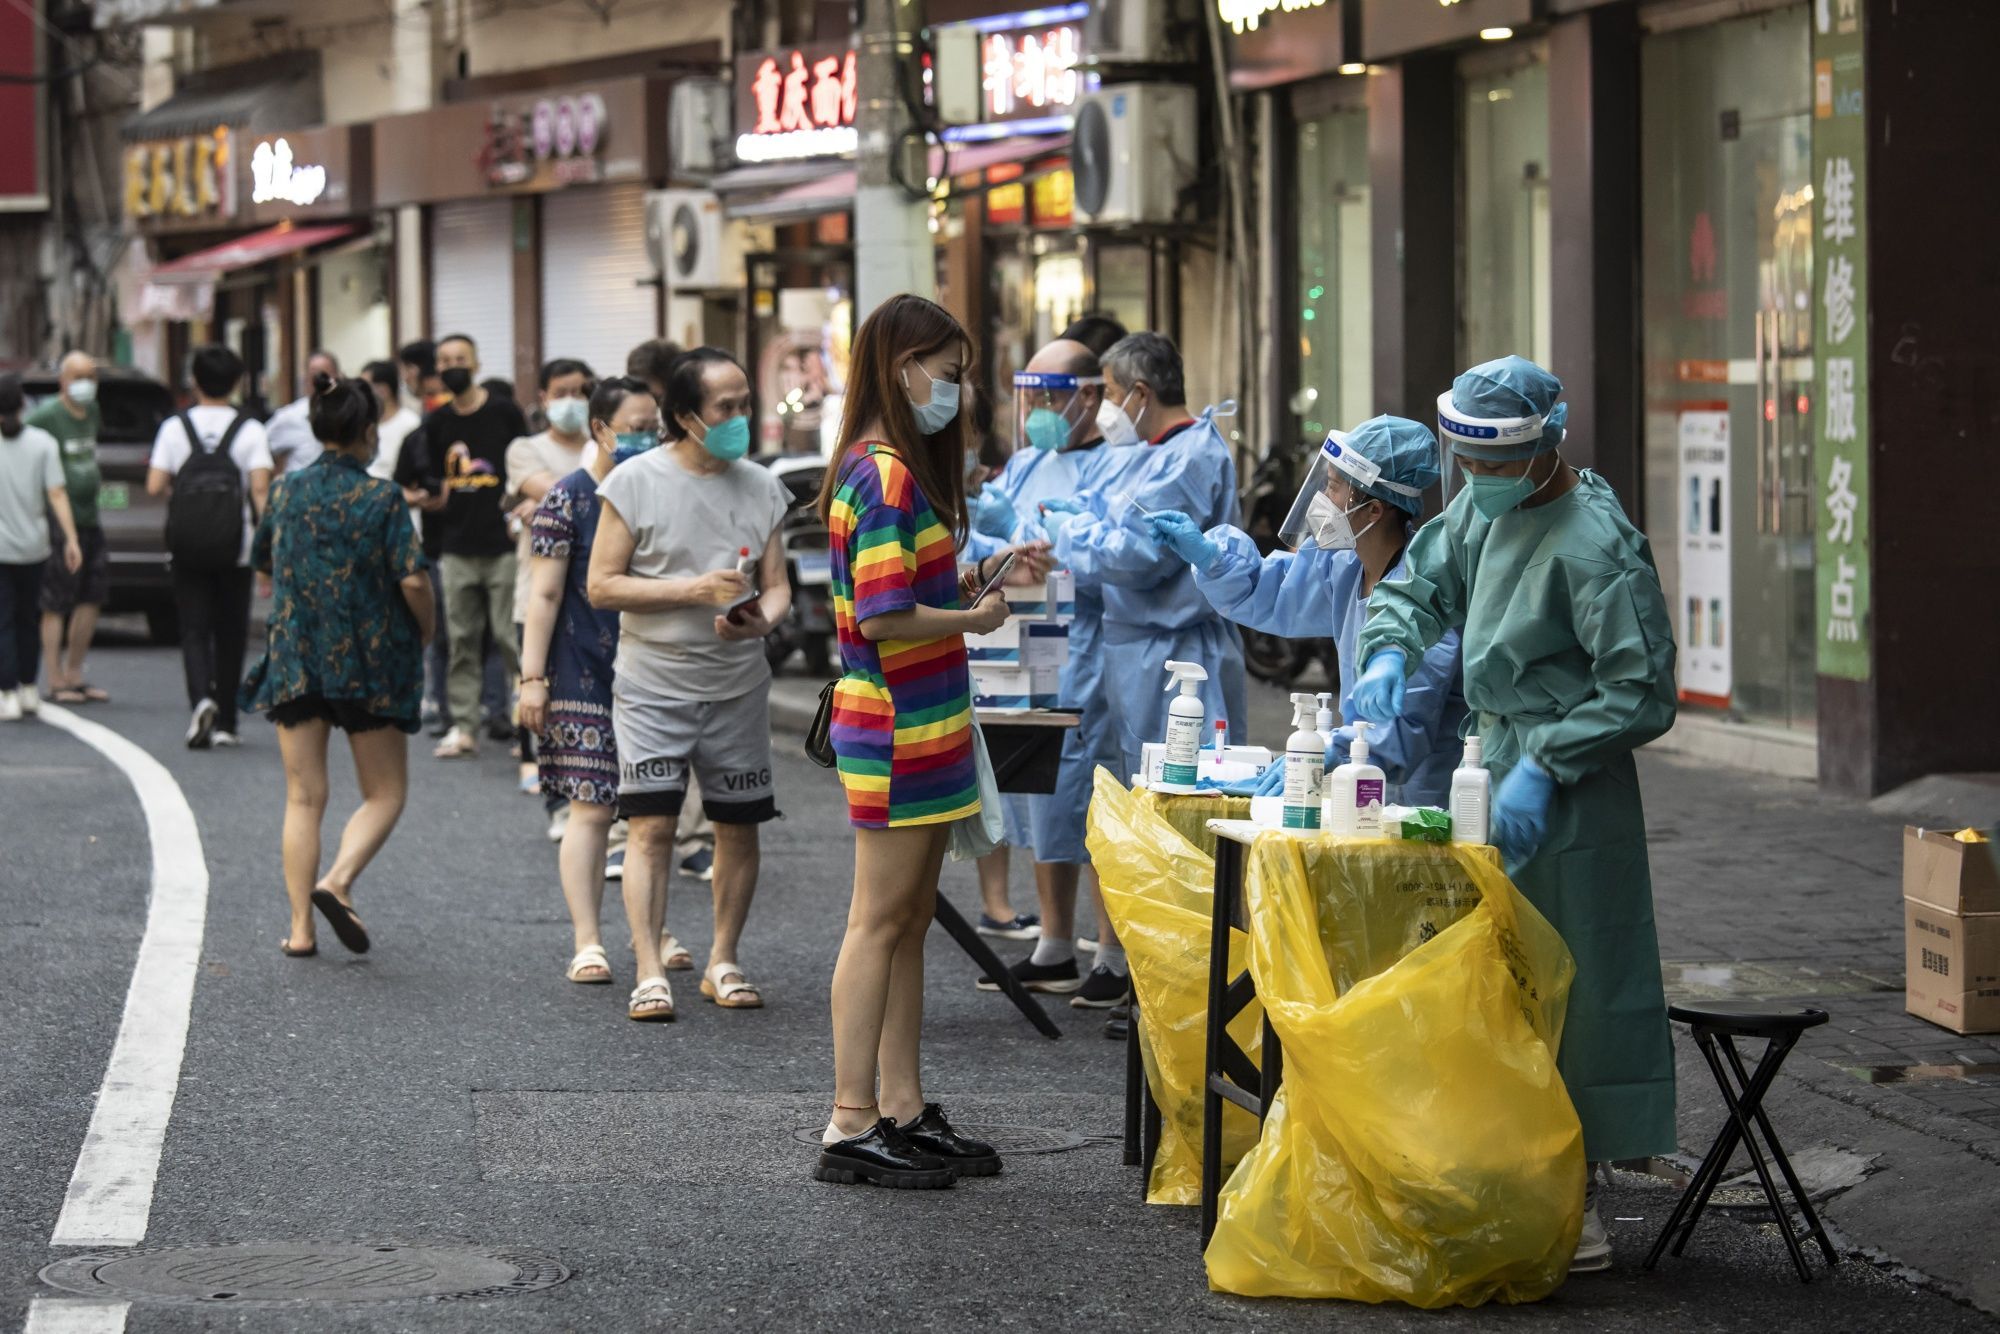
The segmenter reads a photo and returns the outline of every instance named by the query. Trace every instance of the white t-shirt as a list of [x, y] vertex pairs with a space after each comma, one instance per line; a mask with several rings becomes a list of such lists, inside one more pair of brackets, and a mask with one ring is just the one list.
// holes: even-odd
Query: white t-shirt
[[[405, 406], [399, 406], [391, 416], [379, 422], [377, 428], [378, 446], [376, 456], [368, 470], [371, 475], [387, 480], [393, 480], [403, 444], [408, 435], [421, 423], [421, 418]], [[416, 506], [410, 506], [409, 512], [413, 525], [421, 537], [423, 514]]]
[[308, 466], [318, 458], [325, 448], [312, 431], [309, 418], [310, 397], [303, 397], [275, 411], [265, 426], [268, 446], [276, 467], [287, 475]]
[[[510, 444], [505, 455], [505, 489], [502, 505], [510, 509], [525, 498], [520, 486], [527, 479], [543, 472], [552, 474], [552, 485], [584, 465], [585, 443], [572, 448], [557, 440], [550, 432], [518, 438]], [[524, 624], [530, 584], [530, 523], [520, 522], [516, 532], [517, 577], [513, 614], [516, 625]]]
[[[254, 526], [251, 509], [250, 473], [258, 469], [271, 470], [274, 466], [263, 424], [247, 418], [237, 433], [230, 452], [242, 478], [244, 531], [238, 565], [248, 567]], [[190, 457], [190, 445], [179, 414], [170, 416], [159, 426], [148, 466], [175, 476]], [[235, 407], [198, 405], [186, 410], [205, 452], [216, 448], [237, 414]]]
[[49, 558], [53, 551], [47, 492], [65, 486], [65, 476], [60, 459], [60, 447], [53, 435], [35, 426], [24, 425], [21, 434], [11, 439], [0, 437], [0, 564], [32, 565]]
[[[629, 573], [656, 578], [694, 578], [715, 570], [735, 568], [742, 548], [760, 558], [788, 508], [789, 492], [765, 467], [738, 459], [714, 476], [695, 473], [680, 464], [671, 445], [661, 445], [615, 467], [598, 487], [599, 500], [615, 509], [635, 536]], [[770, 669], [760, 640], [724, 641], [717, 636], [713, 622], [723, 608], [699, 605], [654, 612], [623, 612], [615, 670], [650, 692], [678, 699], [705, 701], [735, 698], [769, 681]]]

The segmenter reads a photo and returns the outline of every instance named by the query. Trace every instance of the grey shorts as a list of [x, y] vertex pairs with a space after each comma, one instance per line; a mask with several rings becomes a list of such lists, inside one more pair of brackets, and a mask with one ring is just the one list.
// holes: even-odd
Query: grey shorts
[[703, 805], [709, 818], [717, 824], [756, 824], [775, 818], [768, 681], [738, 697], [711, 701], [686, 700], [655, 694], [619, 676], [613, 684], [613, 732], [618, 739], [619, 779], [618, 806], [620, 817], [678, 816], [687, 796], [690, 770], [700, 783]]

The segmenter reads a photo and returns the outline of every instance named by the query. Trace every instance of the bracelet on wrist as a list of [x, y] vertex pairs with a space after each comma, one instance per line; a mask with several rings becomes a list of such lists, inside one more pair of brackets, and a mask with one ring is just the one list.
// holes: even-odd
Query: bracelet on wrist
[[537, 685], [547, 687], [550, 683], [546, 676], [521, 676], [516, 683], [520, 686]]

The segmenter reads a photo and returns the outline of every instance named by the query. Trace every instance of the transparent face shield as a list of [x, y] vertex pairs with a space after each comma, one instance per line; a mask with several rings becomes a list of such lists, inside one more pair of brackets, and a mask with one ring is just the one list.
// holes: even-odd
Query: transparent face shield
[[[1308, 541], [1326, 550], [1352, 547], [1354, 531], [1367, 529], [1368, 521], [1357, 514], [1361, 507], [1390, 493], [1414, 498], [1421, 497], [1420, 489], [1384, 478], [1378, 465], [1347, 445], [1344, 432], [1331, 431], [1317, 453], [1279, 534], [1280, 540], [1296, 551]], [[1402, 508], [1385, 501], [1393, 511], [1402, 512]]]
[[1543, 439], [1547, 418], [1540, 415], [1510, 418], [1477, 418], [1464, 413], [1454, 406], [1451, 391], [1439, 395], [1437, 402], [1437, 425], [1441, 452], [1440, 477], [1445, 505], [1465, 486], [1461, 466], [1466, 459], [1490, 462], [1512, 462], [1532, 458], [1544, 451]]
[[1093, 397], [1083, 392], [1088, 386], [1101, 386], [1104, 382], [1101, 376], [1023, 372], [1013, 375], [1015, 421], [1013, 438], [1016, 451], [1032, 450], [1051, 451], [1069, 447], [1088, 433], [1088, 424], [1096, 408]]

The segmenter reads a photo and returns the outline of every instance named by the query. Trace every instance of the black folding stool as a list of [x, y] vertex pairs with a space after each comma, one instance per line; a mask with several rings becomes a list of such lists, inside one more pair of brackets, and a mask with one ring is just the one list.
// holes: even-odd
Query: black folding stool
[[[1739, 1142], [1747, 1149], [1754, 1169], [1802, 1282], [1810, 1282], [1812, 1276], [1800, 1243], [1801, 1236], [1816, 1239], [1830, 1267], [1839, 1263], [1837, 1254], [1761, 1105], [1786, 1057], [1805, 1030], [1828, 1022], [1829, 1015], [1821, 1009], [1742, 1003], [1729, 1005], [1670, 1005], [1669, 1018], [1687, 1024], [1715, 1079], [1730, 1115], [1686, 1189], [1647, 1258], [1644, 1268], [1652, 1270], [1671, 1239], [1673, 1255], [1680, 1256]], [[1782, 1175], [1806, 1227], [1795, 1234], [1787, 1208], [1773, 1181], [1757, 1132]], [[1765, 1040], [1767, 1044], [1753, 1074], [1748, 1072], [1733, 1042], [1736, 1037]]]

